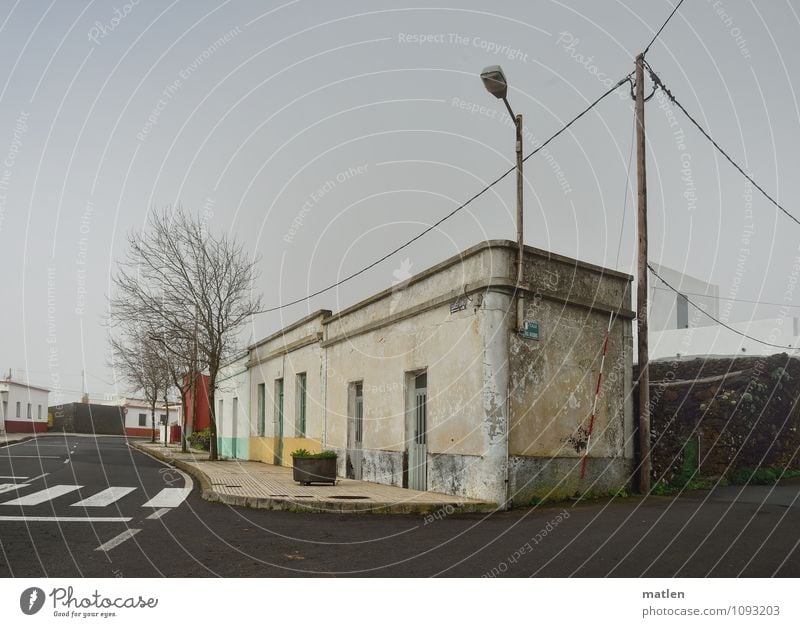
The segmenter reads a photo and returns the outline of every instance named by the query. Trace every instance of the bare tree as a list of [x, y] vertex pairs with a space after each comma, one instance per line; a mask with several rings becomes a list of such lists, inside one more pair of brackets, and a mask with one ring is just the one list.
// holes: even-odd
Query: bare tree
[[[162, 356], [170, 384], [170, 388], [178, 390], [181, 410], [181, 452], [188, 452], [187, 445], [186, 423], [188, 408], [188, 394], [191, 389], [195, 395], [194, 387], [196, 379], [196, 373], [198, 369], [196, 343], [188, 341], [185, 337], [170, 335], [165, 329], [150, 331], [148, 335], [157, 342], [162, 350]], [[169, 389], [164, 393], [168, 395]]]
[[[203, 221], [179, 208], [173, 212], [166, 210], [152, 214], [147, 231], [129, 234], [127, 253], [113, 279], [115, 292], [111, 300], [112, 324], [137, 320], [147, 328], [159, 330], [164, 344], [172, 346], [170, 350], [181, 355], [180, 363], [195, 365], [191, 375], [203, 368], [209, 373], [208, 400], [210, 418], [210, 459], [217, 460], [217, 434], [214, 398], [220, 366], [237, 351], [238, 335], [249, 318], [261, 309], [261, 297], [252, 290], [257, 277], [256, 260], [248, 256], [240, 243], [226, 234], [213, 235], [208, 232]], [[196, 347], [196, 364], [192, 360], [190, 347]]]
[[111, 336], [112, 363], [115, 373], [119, 373], [135, 391], [142, 393], [150, 409], [151, 419], [151, 442], [155, 442], [156, 422], [155, 418], [156, 406], [168, 380], [163, 360], [147, 337], [146, 332], [141, 327], [126, 325], [123, 331]]

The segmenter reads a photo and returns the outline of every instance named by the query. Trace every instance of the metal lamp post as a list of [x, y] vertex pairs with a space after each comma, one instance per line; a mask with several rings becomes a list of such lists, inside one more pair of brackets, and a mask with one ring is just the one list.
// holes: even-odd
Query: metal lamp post
[[493, 65], [485, 68], [481, 73], [481, 78], [487, 91], [503, 102], [515, 124], [516, 134], [516, 163], [517, 185], [517, 214], [516, 219], [518, 252], [517, 261], [516, 295], [517, 301], [516, 323], [519, 333], [523, 330], [524, 307], [522, 287], [523, 281], [524, 248], [523, 235], [523, 163], [522, 140], [523, 119], [521, 114], [515, 115], [507, 99], [508, 84], [502, 69], [499, 65]]

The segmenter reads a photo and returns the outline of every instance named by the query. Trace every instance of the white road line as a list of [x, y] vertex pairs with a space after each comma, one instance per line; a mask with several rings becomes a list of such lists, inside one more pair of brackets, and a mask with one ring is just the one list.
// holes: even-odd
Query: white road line
[[28, 478], [24, 476], [23, 476], [0, 476], [0, 479], [20, 480], [23, 480]]
[[96, 548], [95, 551], [102, 551], [107, 552], [136, 535], [141, 529], [128, 528], [123, 532]]
[[84, 487], [79, 485], [57, 485], [52, 487], [44, 489], [14, 500], [2, 503], [2, 505], [36, 505], [51, 500]]
[[128, 522], [132, 519], [129, 517], [79, 517], [57, 516], [0, 516], [0, 522], [87, 522], [91, 523], [100, 522]]
[[28, 483], [31, 483], [37, 480], [49, 475], [50, 473], [48, 472], [46, 472], [42, 474], [37, 476], [30, 479], [28, 479]]
[[101, 491], [87, 498], [73, 504], [72, 507], [103, 507], [111, 504], [125, 496], [131, 492], [135, 491], [136, 487], [118, 487], [114, 486]]
[[171, 508], [161, 508], [146, 517], [148, 519], [158, 519], [170, 511], [171, 511]]
[[17, 458], [23, 458], [44, 459], [61, 459], [61, 456], [53, 456], [31, 455], [0, 455], [0, 459]]
[[179, 506], [184, 501], [191, 491], [191, 486], [181, 488], [163, 488], [157, 495], [147, 502], [143, 504], [143, 507], [148, 507], [161, 508], [165, 507], [170, 508]]
[[24, 483], [22, 484], [0, 484], [0, 493], [8, 492], [20, 489], [28, 486], [30, 484]]
[[66, 464], [70, 462], [70, 458], [69, 457], [65, 459], [63, 463]]

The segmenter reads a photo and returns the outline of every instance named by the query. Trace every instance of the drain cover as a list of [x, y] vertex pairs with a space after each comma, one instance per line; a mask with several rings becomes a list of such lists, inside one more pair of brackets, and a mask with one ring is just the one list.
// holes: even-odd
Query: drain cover
[[288, 497], [288, 495], [286, 494], [271, 494], [270, 497]]
[[366, 496], [344, 495], [337, 495], [329, 497], [333, 499], [352, 500], [366, 499], [370, 498]]

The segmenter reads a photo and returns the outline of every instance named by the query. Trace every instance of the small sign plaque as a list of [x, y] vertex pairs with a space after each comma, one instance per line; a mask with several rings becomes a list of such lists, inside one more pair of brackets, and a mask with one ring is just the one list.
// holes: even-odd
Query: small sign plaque
[[539, 323], [527, 320], [524, 320], [523, 323], [522, 336], [527, 339], [539, 340], [540, 338]]
[[466, 309], [467, 305], [467, 299], [464, 297], [460, 297], [454, 302], [450, 304], [450, 310], [451, 314]]

